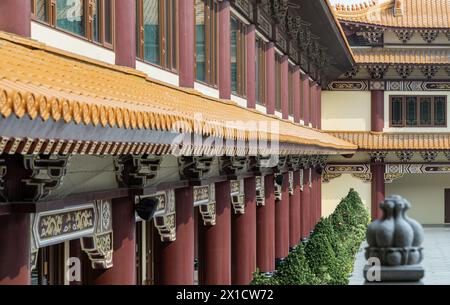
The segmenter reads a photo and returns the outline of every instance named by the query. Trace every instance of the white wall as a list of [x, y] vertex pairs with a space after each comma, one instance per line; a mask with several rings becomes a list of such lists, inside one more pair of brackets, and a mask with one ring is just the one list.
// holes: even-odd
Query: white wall
[[364, 182], [360, 179], [354, 177], [349, 174], [345, 174], [340, 177], [333, 179], [327, 183], [322, 183], [322, 216], [326, 217], [333, 213], [335, 209], [341, 200], [346, 197], [350, 189], [353, 188], [360, 196], [364, 204], [368, 210], [370, 215], [371, 205], [371, 183]]
[[322, 129], [325, 130], [360, 131], [370, 131], [371, 127], [371, 95], [370, 91], [322, 91]]
[[111, 64], [115, 64], [115, 55], [114, 51], [94, 44], [88, 41], [63, 32], [37, 22], [33, 21], [31, 23], [31, 38], [50, 46], [56, 48], [79, 55], [102, 61]]
[[446, 188], [450, 189], [450, 174], [408, 174], [403, 177], [395, 181], [391, 184], [386, 184], [386, 196], [395, 195], [399, 195], [405, 198], [411, 202], [412, 206], [411, 210], [408, 213], [408, 215], [423, 224], [443, 224], [445, 219], [444, 208], [445, 204], [444, 199], [445, 190]]

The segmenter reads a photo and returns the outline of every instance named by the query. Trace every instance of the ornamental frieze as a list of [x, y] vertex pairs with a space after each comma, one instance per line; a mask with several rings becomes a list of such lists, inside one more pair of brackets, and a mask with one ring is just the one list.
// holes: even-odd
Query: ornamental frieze
[[256, 200], [257, 206], [265, 206], [265, 189], [264, 180], [265, 180], [264, 176], [258, 176], [255, 178], [256, 182]]
[[328, 90], [335, 91], [364, 91], [368, 90], [369, 86], [369, 82], [367, 81], [334, 81], [328, 84]]
[[370, 165], [366, 164], [360, 164], [356, 165], [352, 164], [337, 164], [333, 165], [326, 165], [323, 171], [322, 176], [322, 181], [325, 183], [330, 182], [330, 180], [340, 177], [344, 174], [349, 174], [356, 178], [363, 180], [365, 182], [371, 182], [372, 178], [371, 170]]
[[163, 192], [160, 192], [151, 197], [157, 200], [158, 203], [153, 217], [155, 226], [159, 233], [162, 242], [171, 242], [176, 240], [176, 221], [175, 198], [175, 194], [174, 190], [168, 190]]
[[233, 0], [233, 3], [236, 8], [246, 17], [250, 20], [254, 19], [253, 18], [253, 8], [251, 2], [248, 0]]
[[406, 174], [450, 174], [450, 165], [446, 164], [387, 164], [385, 172], [385, 183], [392, 183], [393, 181], [403, 177]]

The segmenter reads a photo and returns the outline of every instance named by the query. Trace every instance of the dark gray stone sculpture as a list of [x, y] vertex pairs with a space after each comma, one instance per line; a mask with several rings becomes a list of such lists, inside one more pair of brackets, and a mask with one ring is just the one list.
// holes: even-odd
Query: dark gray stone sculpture
[[[370, 224], [367, 230], [367, 239], [368, 245], [365, 255], [370, 264], [366, 265], [364, 269], [364, 277], [367, 282], [419, 282], [424, 276], [424, 271], [420, 264], [423, 259], [423, 248], [421, 247], [424, 237], [424, 232], [422, 226], [416, 221], [407, 216], [406, 211], [412, 206], [409, 202], [400, 196], [392, 196], [387, 198], [380, 206], [383, 212], [383, 217]], [[379, 263], [381, 266], [376, 266], [375, 262]], [[379, 271], [378, 278], [376, 276]]]

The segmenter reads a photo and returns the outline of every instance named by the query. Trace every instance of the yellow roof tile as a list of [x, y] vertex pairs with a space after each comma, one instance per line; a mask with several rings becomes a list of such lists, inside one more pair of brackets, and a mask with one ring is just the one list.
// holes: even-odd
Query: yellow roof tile
[[[338, 4], [334, 6], [334, 12], [339, 20], [344, 21], [376, 25], [389, 27], [404, 28], [450, 28], [450, 0], [391, 0], [383, 2], [376, 0], [370, 0], [363, 3], [350, 5]], [[395, 3], [398, 9], [394, 10]]]
[[378, 48], [359, 48], [353, 50], [356, 62], [359, 64], [373, 64], [377, 63], [396, 64], [406, 64], [425, 65], [429, 64], [446, 65], [450, 64], [450, 49], [423, 49]]
[[240, 126], [230, 126], [229, 122], [241, 121], [246, 123], [265, 124], [279, 124], [279, 142], [295, 144], [309, 145], [338, 150], [356, 150], [355, 145], [314, 129], [306, 128], [294, 123], [239, 106], [233, 102], [209, 98], [191, 89], [182, 89], [159, 82], [136, 70], [107, 64], [59, 50], [34, 41], [6, 33], [0, 32], [0, 113], [4, 118], [14, 114], [21, 119], [26, 115], [33, 120], [38, 119], [70, 122], [95, 126], [172, 131], [178, 131], [181, 124], [184, 128], [206, 136], [213, 135], [228, 139], [262, 139], [278, 134], [274, 129], [268, 133], [259, 125], [251, 132]]
[[446, 150], [450, 149], [450, 133], [390, 133], [354, 131], [327, 131], [331, 135], [350, 142], [358, 146], [359, 149], [366, 150]]

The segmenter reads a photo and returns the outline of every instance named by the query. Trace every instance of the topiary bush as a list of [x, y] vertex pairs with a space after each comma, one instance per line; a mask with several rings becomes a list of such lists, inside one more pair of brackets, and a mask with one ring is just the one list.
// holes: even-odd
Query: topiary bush
[[288, 256], [285, 260], [278, 268], [273, 277], [269, 277], [256, 271], [252, 284], [259, 285], [314, 285], [318, 284], [341, 285], [347, 285], [353, 268], [355, 257], [359, 250], [361, 244], [365, 237], [365, 233], [370, 220], [369, 214], [357, 192], [351, 189], [347, 196], [338, 204], [333, 214], [326, 218], [322, 218], [316, 226], [313, 233], [307, 242], [301, 244], [292, 252]]

